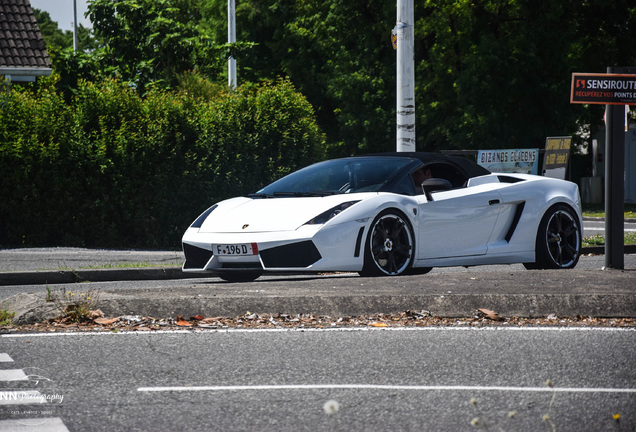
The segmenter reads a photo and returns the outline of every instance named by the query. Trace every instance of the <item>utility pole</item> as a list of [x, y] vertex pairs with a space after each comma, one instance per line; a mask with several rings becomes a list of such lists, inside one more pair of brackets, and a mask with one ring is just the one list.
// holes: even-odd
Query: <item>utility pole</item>
[[397, 140], [397, 152], [406, 152], [415, 151], [415, 109], [414, 86], [414, 0], [397, 0], [397, 23], [393, 31], [396, 44], [397, 58], [396, 82]]
[[[236, 42], [236, 32], [235, 9], [235, 0], [228, 0], [228, 43], [232, 44]], [[237, 80], [236, 61], [231, 55], [228, 60], [228, 85], [231, 89], [235, 89], [237, 85]]]
[[74, 16], [73, 25], [73, 50], [76, 51], [78, 50], [78, 46], [77, 21], [77, 0], [73, 0], [73, 12]]

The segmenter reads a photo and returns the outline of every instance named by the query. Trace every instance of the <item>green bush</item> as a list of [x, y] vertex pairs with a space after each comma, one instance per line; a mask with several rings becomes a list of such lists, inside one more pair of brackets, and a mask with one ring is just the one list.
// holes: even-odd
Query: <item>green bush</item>
[[196, 216], [215, 201], [253, 191], [286, 173], [324, 157], [324, 136], [316, 125], [313, 109], [287, 80], [258, 86], [247, 85], [232, 92], [210, 84], [196, 76], [189, 76], [177, 92], [152, 91], [142, 98], [131, 88], [117, 81], [106, 81], [96, 84], [81, 82], [76, 94], [68, 104], [55, 89], [53, 80], [45, 81], [31, 88], [13, 89], [0, 97], [0, 244], [7, 246], [143, 247], [150, 248], [178, 247], [182, 233]]

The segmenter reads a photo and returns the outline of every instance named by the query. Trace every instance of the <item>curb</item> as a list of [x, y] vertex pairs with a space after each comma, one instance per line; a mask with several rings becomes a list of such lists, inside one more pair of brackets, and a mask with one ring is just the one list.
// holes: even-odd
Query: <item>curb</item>
[[[440, 318], [464, 318], [474, 316], [477, 310], [484, 307], [496, 311], [500, 317], [540, 318], [553, 314], [559, 317], [573, 317], [636, 318], [636, 294], [613, 293], [609, 294], [455, 294], [443, 296], [432, 294], [398, 295], [385, 294], [316, 296], [312, 295], [296, 296], [231, 297], [219, 298], [197, 296], [165, 299], [158, 296], [148, 296], [141, 298], [130, 296], [116, 296], [100, 299], [99, 308], [107, 317], [131, 316], [175, 317], [179, 315], [186, 317], [201, 315], [207, 317], [217, 316], [234, 317], [250, 311], [254, 313], [282, 313], [291, 315], [306, 314], [335, 317], [358, 316], [379, 313], [390, 314], [413, 310], [425, 310]], [[45, 302], [43, 296], [34, 294], [22, 294], [13, 298], [7, 306], [16, 311], [15, 324], [32, 324], [57, 317], [61, 314], [52, 303]]]
[[[187, 318], [194, 315], [233, 317], [249, 312], [254, 313], [309, 314], [334, 317], [359, 316], [378, 313], [392, 314], [413, 310], [424, 310], [435, 316], [445, 318], [459, 318], [472, 317], [480, 307], [494, 310], [500, 317], [516, 317], [539, 318], [553, 314], [559, 317], [583, 316], [613, 318], [636, 318], [636, 291], [629, 287], [636, 287], [636, 278], [630, 272], [575, 270], [567, 272], [555, 271], [525, 271], [493, 274], [489, 273], [476, 277], [471, 273], [442, 274], [429, 278], [406, 276], [402, 278], [361, 278], [344, 275], [314, 279], [297, 279], [291, 284], [279, 279], [271, 279], [261, 283], [231, 284], [204, 281], [200, 284], [185, 284], [179, 287], [148, 289], [128, 289], [100, 292], [99, 309], [108, 317], [131, 316], [174, 317], [180, 315]], [[4, 307], [17, 312], [14, 320], [18, 325], [45, 321], [61, 314], [52, 302], [45, 302], [45, 294], [19, 294], [8, 299]]]
[[99, 269], [81, 270], [64, 270], [52, 271], [44, 270], [21, 272], [0, 272], [0, 286], [22, 285], [72, 284], [90, 281], [91, 282], [131, 281], [148, 280], [163, 280], [197, 278], [209, 278], [211, 275], [203, 274], [183, 273], [180, 267], [158, 267], [156, 268]]

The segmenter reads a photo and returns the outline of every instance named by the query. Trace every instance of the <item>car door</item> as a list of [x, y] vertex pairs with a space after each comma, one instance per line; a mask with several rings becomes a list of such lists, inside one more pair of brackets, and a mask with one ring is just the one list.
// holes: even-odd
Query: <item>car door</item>
[[418, 258], [422, 259], [467, 256], [482, 255], [486, 253], [489, 240], [492, 234], [498, 218], [502, 199], [497, 189], [497, 185], [488, 184], [472, 187], [466, 187], [432, 194], [433, 201], [428, 201], [423, 195], [418, 197], [421, 201], [419, 205]]

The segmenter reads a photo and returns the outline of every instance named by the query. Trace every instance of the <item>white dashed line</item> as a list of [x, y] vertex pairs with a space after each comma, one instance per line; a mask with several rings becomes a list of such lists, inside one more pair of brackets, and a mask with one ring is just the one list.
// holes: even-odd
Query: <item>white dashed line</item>
[[28, 380], [28, 378], [22, 369], [9, 369], [7, 370], [0, 370], [0, 381], [24, 381]]
[[60, 418], [38, 418], [36, 419], [12, 420], [0, 420], [0, 432], [70, 432]]

